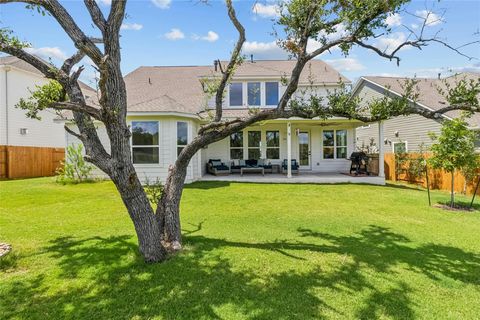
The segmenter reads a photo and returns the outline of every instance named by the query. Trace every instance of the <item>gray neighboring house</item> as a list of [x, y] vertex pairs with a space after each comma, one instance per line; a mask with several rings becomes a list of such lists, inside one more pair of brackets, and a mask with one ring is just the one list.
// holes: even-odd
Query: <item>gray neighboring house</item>
[[[384, 126], [383, 130], [384, 134], [383, 145], [386, 153], [393, 152], [417, 152], [422, 144], [427, 147], [433, 143], [428, 133], [432, 132], [439, 135], [443, 119], [452, 119], [460, 116], [459, 110], [446, 113], [441, 119], [436, 120], [428, 119], [418, 115], [402, 116], [384, 121]], [[401, 95], [403, 91], [402, 85], [405, 83], [406, 78], [371, 76], [360, 77], [353, 90], [353, 94], [363, 98], [365, 102], [378, 98], [382, 98], [386, 95]], [[476, 79], [480, 78], [480, 73], [461, 73], [444, 79], [432, 78], [419, 79], [418, 87], [420, 95], [417, 104], [419, 107], [431, 110], [437, 110], [447, 105], [445, 98], [438, 92], [437, 88], [445, 88], [444, 80], [452, 84], [461, 79]], [[356, 145], [358, 149], [370, 145], [372, 140], [376, 147], [379, 147], [378, 131], [378, 123], [374, 123], [356, 128]], [[468, 121], [470, 128], [478, 132], [478, 137], [476, 145], [480, 151], [480, 113], [475, 113]]]

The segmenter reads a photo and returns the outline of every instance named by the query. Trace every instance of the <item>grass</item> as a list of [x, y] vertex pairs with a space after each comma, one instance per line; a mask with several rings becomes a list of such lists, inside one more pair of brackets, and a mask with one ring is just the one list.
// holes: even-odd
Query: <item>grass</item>
[[[192, 184], [186, 188], [181, 206], [185, 251], [164, 263], [153, 265], [144, 264], [138, 254], [132, 225], [111, 182], [74, 185], [57, 185], [49, 178], [0, 182], [0, 241], [12, 244], [13, 252], [0, 262], [0, 319], [323, 319], [478, 319], [480, 312], [480, 212], [451, 212], [428, 207], [425, 192], [403, 186], [329, 185], [273, 185], [208, 182]], [[433, 192], [433, 201], [448, 201], [448, 193]]]

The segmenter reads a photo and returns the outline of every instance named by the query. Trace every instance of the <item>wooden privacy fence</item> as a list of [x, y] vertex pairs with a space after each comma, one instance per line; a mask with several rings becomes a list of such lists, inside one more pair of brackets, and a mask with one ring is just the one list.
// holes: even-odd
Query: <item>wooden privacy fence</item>
[[38, 177], [51, 176], [55, 175], [55, 171], [59, 168], [65, 156], [65, 148], [35, 147], [13, 146], [0, 146], [0, 178], [5, 178], [9, 179]]
[[[398, 181], [402, 181], [417, 184], [426, 187], [427, 185], [425, 173], [421, 174], [412, 174], [412, 170], [410, 170], [406, 167], [409, 165], [408, 161], [398, 161], [394, 153], [387, 153], [385, 156], [385, 177], [387, 180]], [[451, 174], [442, 170], [434, 170], [429, 167], [428, 169], [429, 173], [429, 181], [431, 189], [437, 189], [449, 191], [451, 190]], [[467, 182], [464, 176], [460, 172], [456, 172], [454, 176], [454, 190], [458, 193], [462, 193], [473, 194], [475, 187], [475, 185], [479, 177], [477, 176], [473, 182]], [[419, 155], [411, 153], [412, 154], [408, 154], [408, 159], [411, 160], [418, 159]], [[480, 195], [480, 190], [478, 190], [476, 194]], [[426, 155], [427, 159], [430, 155]], [[478, 174], [480, 174], [480, 170], [479, 168]]]

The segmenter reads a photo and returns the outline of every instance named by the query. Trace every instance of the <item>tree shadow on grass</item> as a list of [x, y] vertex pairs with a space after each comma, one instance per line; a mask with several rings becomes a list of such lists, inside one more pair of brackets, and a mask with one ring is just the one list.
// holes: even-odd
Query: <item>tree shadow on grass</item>
[[[162, 264], [148, 265], [143, 263], [137, 253], [137, 247], [131, 236], [79, 238], [67, 237], [55, 239], [41, 254], [50, 256], [58, 265], [60, 271], [54, 275], [40, 274], [9, 282], [0, 292], [0, 310], [3, 318], [34, 318], [129, 319], [133, 318], [202, 319], [242, 318], [247, 319], [320, 319], [327, 316], [341, 318], [349, 317], [345, 312], [326, 303], [322, 296], [325, 291], [353, 295], [365, 291], [365, 299], [355, 312], [356, 318], [373, 318], [384, 315], [394, 319], [411, 319], [415, 318], [411, 296], [413, 288], [401, 281], [390, 278], [387, 289], [378, 289], [366, 276], [363, 268], [370, 268], [387, 277], [396, 265], [403, 264], [412, 271], [422, 273], [435, 280], [447, 277], [466, 283], [478, 284], [480, 256], [457, 248], [432, 244], [416, 247], [404, 236], [378, 226], [371, 226], [351, 236], [340, 236], [316, 232], [309, 229], [299, 229], [300, 237], [308, 241], [280, 241], [261, 243], [251, 243], [212, 238], [194, 234], [201, 225], [184, 238], [187, 250]], [[249, 250], [265, 250], [283, 255], [294, 265], [303, 262], [307, 253], [346, 255], [348, 259], [332, 269], [317, 266], [305, 271], [296, 268], [276, 273], [257, 273], [253, 265], [251, 269], [239, 268], [240, 262], [226, 258], [221, 249], [231, 247]]]

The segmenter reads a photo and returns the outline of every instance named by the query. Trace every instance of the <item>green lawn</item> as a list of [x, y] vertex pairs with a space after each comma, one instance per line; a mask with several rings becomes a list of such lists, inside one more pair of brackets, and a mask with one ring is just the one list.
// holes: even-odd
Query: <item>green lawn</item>
[[[400, 186], [330, 185], [272, 185], [229, 183], [197, 183], [186, 187], [182, 204], [182, 224], [184, 235], [185, 251], [162, 264], [145, 265], [138, 254], [132, 225], [111, 182], [64, 186], [55, 184], [51, 178], [29, 180], [0, 182], [0, 241], [12, 244], [15, 251], [0, 262], [0, 319], [307, 319], [373, 319], [478, 319], [480, 314], [480, 212], [457, 213], [427, 207], [426, 192]], [[437, 192], [432, 194], [435, 201], [446, 201], [449, 194]]]

